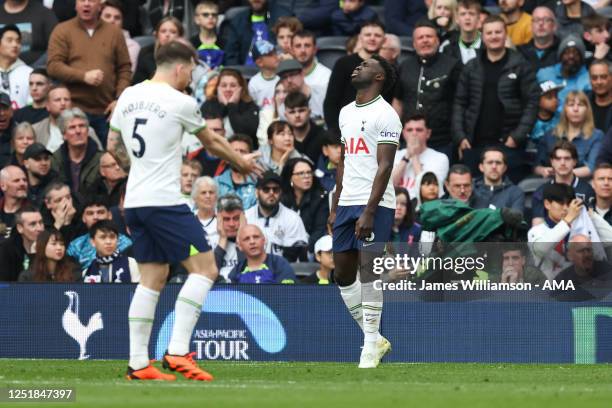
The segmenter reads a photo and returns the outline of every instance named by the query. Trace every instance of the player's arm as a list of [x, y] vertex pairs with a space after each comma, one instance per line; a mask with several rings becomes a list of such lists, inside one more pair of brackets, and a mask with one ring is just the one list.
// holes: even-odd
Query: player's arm
[[210, 153], [225, 160], [231, 164], [243, 174], [248, 175], [251, 173], [255, 173], [259, 176], [263, 173], [263, 169], [256, 161], [257, 158], [261, 156], [261, 152], [255, 152], [250, 154], [242, 155], [237, 154], [232, 148], [228, 141], [223, 137], [206, 127], [199, 131], [196, 135]]
[[378, 168], [373, 183], [369, 199], [364, 211], [356, 223], [355, 231], [358, 239], [364, 239], [370, 236], [373, 229], [374, 215], [379, 204], [382, 199], [390, 178], [392, 172], [394, 160], [397, 148], [397, 144], [393, 143], [379, 143], [377, 146], [377, 156]]
[[328, 218], [328, 231], [331, 236], [333, 225], [335, 221], [336, 213], [340, 195], [342, 191], [342, 184], [344, 167], [345, 147], [343, 143], [341, 146], [341, 156], [338, 165], [336, 169], [336, 185], [335, 192], [332, 199], [332, 204]]

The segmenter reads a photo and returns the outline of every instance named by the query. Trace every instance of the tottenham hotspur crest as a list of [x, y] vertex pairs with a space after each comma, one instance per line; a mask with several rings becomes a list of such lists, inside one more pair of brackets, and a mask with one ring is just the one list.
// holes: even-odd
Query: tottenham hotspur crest
[[366, 121], [361, 121], [362, 125], [361, 127], [361, 131], [363, 132], [365, 131], [365, 127]]

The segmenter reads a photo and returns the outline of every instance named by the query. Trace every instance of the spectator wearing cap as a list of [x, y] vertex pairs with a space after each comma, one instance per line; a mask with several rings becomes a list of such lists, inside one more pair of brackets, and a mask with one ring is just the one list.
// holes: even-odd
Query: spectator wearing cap
[[[284, 87], [285, 92], [289, 93], [294, 92], [300, 92], [309, 98], [309, 105], [311, 112], [311, 116], [314, 118], [323, 118], [323, 111], [324, 95], [320, 94], [314, 94], [312, 89], [305, 81], [302, 65], [296, 59], [289, 59], [280, 62], [277, 73], [280, 79], [279, 80]], [[284, 104], [283, 106], [283, 112], [285, 109]]]
[[590, 91], [591, 87], [588, 70], [585, 65], [585, 47], [583, 41], [577, 36], [570, 34], [561, 41], [557, 55], [560, 62], [552, 66], [541, 69], [537, 74], [537, 79], [539, 83], [550, 80], [558, 84], [564, 84], [565, 86], [559, 93], [559, 104], [558, 111], [560, 112], [564, 104], [566, 95], [571, 91]]
[[308, 159], [291, 159], [286, 164], [281, 175], [282, 185], [281, 203], [290, 209], [298, 213], [309, 236], [309, 252], [313, 252], [315, 242], [326, 233], [327, 223], [329, 212], [328, 196], [320, 185], [317, 178], [314, 177], [314, 165]]
[[529, 136], [529, 141], [536, 146], [541, 138], [558, 124], [560, 116], [557, 110], [559, 104], [558, 95], [559, 90], [564, 88], [564, 84], [557, 84], [549, 79], [539, 84], [540, 90], [540, 97], [538, 107], [538, 112], [535, 124]]
[[319, 265], [318, 269], [310, 275], [303, 278], [300, 282], [306, 284], [310, 284], [327, 285], [334, 282], [333, 277], [333, 273], [335, 266], [333, 258], [332, 245], [332, 237], [329, 235], [324, 235], [315, 242], [314, 251], [315, 258]]
[[273, 105], [274, 91], [275, 84], [280, 79], [276, 73], [279, 63], [278, 55], [274, 46], [269, 41], [261, 40], [255, 43], [252, 51], [253, 59], [256, 65], [259, 69], [259, 72], [249, 80], [248, 87], [249, 94], [260, 109]]
[[28, 185], [28, 201], [38, 208], [42, 205], [44, 198], [44, 192], [46, 188], [51, 182], [57, 178], [57, 174], [51, 169], [51, 157], [52, 153], [41, 143], [34, 143], [27, 148], [24, 154], [24, 167], [26, 170]]
[[84, 283], [138, 283], [140, 280], [140, 273], [137, 262], [134, 258], [126, 256], [121, 249], [121, 235], [116, 225], [111, 220], [98, 220], [90, 227], [87, 235], [89, 243], [94, 250], [95, 254], [95, 259], [90, 263], [88, 267], [83, 269], [82, 275]]
[[195, 14], [194, 21], [199, 30], [190, 40], [192, 44], [197, 51], [199, 59], [212, 69], [215, 69], [223, 64], [224, 56], [223, 45], [221, 40], [217, 33], [217, 26], [219, 19], [219, 6], [214, 0], [199, 0], [195, 8]]
[[309, 31], [298, 31], [293, 36], [291, 40], [291, 52], [293, 56], [303, 67], [304, 81], [311, 89], [312, 93], [316, 96], [311, 97], [315, 100], [324, 100], [327, 90], [331, 74], [331, 70], [317, 61], [316, 54], [318, 50], [316, 42], [316, 37], [314, 33]]
[[286, 259], [282, 257], [266, 251], [267, 238], [259, 226], [248, 224], [239, 229], [237, 243], [240, 250], [244, 256], [230, 272], [229, 278], [232, 283], [241, 283], [270, 284], [274, 283], [291, 284], [296, 283], [296, 278], [295, 273]]
[[554, 12], [548, 7], [542, 6], [534, 8], [532, 15], [531, 28], [533, 39], [526, 44], [519, 46], [518, 50], [532, 67], [534, 71], [538, 71], [542, 68], [556, 64], [558, 60], [557, 58], [559, 42], [559, 38], [556, 36], [557, 22]]
[[213, 110], [222, 114], [225, 131], [225, 136], [229, 137], [236, 133], [241, 133], [252, 137], [254, 147], [258, 147], [256, 135], [259, 119], [259, 108], [252, 98], [249, 94], [247, 84], [241, 73], [235, 69], [225, 68], [220, 72], [216, 86], [213, 91], [212, 97], [203, 103], [201, 107], [202, 112]]
[[248, 0], [249, 8], [237, 14], [229, 20], [224, 21], [222, 29], [224, 33], [225, 44], [224, 48], [226, 65], [254, 65], [252, 53], [253, 45], [260, 40], [266, 40], [274, 43], [274, 38], [272, 28], [280, 16], [291, 16], [293, 14], [290, 10], [272, 0]]
[[419, 114], [427, 114], [428, 123], [431, 127], [431, 135], [428, 141], [429, 147], [447, 155], [449, 162], [452, 158], [451, 116], [454, 96], [458, 80], [462, 67], [461, 62], [449, 55], [439, 53], [439, 42], [437, 26], [425, 17], [416, 23], [413, 35], [413, 44], [416, 54], [409, 55], [401, 64], [399, 70], [398, 83], [392, 104], [401, 117], [409, 117]]
[[363, 23], [373, 21], [378, 19], [378, 16], [376, 12], [365, 4], [365, 0], [344, 0], [337, 9], [331, 13], [332, 34], [336, 36], [351, 36], [359, 33], [360, 28]]
[[0, 92], [0, 169], [10, 162], [12, 151], [12, 135], [14, 127], [13, 112], [11, 100], [9, 95], [3, 92]]
[[231, 271], [238, 263], [238, 253], [236, 243], [239, 228], [246, 224], [246, 220], [243, 207], [242, 202], [238, 196], [234, 194], [228, 194], [219, 198], [217, 205], [217, 221], [216, 225], [217, 231], [217, 241], [212, 243], [216, 265], [219, 270], [219, 274], [226, 282], [230, 282], [229, 275]]
[[[63, 135], [59, 128], [58, 123], [59, 116], [64, 110], [72, 108], [72, 98], [69, 90], [66, 85], [59, 84], [51, 86], [48, 95], [45, 108], [48, 113], [46, 118], [34, 124], [33, 127], [36, 137], [37, 142], [44, 144], [50, 151], [55, 152], [61, 146], [64, 141]], [[89, 127], [88, 132], [89, 138], [95, 141], [99, 148], [102, 148], [102, 144], [98, 138], [93, 128]]]
[[319, 181], [326, 193], [331, 193], [335, 190], [336, 182], [336, 170], [341, 158], [341, 151], [342, 145], [339, 138], [330, 132], [327, 132], [326, 136], [323, 140], [322, 145], [322, 153], [317, 163], [317, 167], [315, 171], [315, 176]]
[[19, 109], [27, 105], [29, 96], [29, 76], [33, 69], [22, 61], [19, 57], [21, 50], [21, 33], [18, 27], [14, 25], [6, 25], [0, 29], [0, 75], [1, 79], [0, 86], [0, 91], [9, 94], [13, 105], [13, 109]]
[[[241, 200], [244, 208], [248, 209], [257, 204], [255, 193], [255, 188], [256, 182], [252, 176], [243, 174], [239, 172], [231, 166], [226, 166], [225, 170], [219, 175], [214, 178], [218, 186], [218, 195], [221, 197], [230, 194], [236, 194]], [[252, 141], [248, 136], [240, 134], [236, 134], [227, 140], [234, 151], [241, 155], [245, 155], [252, 152]]]
[[105, 147], [109, 128], [107, 118], [112, 112], [119, 96], [130, 84], [132, 77], [131, 63], [126, 43], [122, 32], [119, 28], [100, 20], [101, 0], [77, 1], [75, 6], [77, 16], [56, 26], [49, 40], [47, 69], [51, 77], [67, 84], [70, 90], [74, 104], [88, 114], [89, 121]]
[[257, 225], [263, 231], [266, 241], [266, 251], [276, 255], [280, 255], [292, 262], [299, 258], [306, 259], [306, 251], [309, 238], [301, 218], [296, 212], [286, 207], [280, 202], [281, 192], [281, 179], [279, 175], [268, 170], [258, 181], [256, 190], [257, 200], [257, 205], [245, 211], [245, 215], [248, 223]]
[[65, 109], [58, 118], [58, 126], [64, 137], [65, 142], [60, 147], [52, 156], [52, 167], [58, 174], [61, 181], [69, 185], [73, 193], [77, 194], [82, 198], [94, 185], [99, 177], [99, 161], [102, 154], [99, 150], [98, 146], [88, 135], [89, 123], [86, 114], [79, 108]]
[[[374, 21], [365, 23], [361, 28], [359, 33], [358, 40], [361, 46], [358, 52], [339, 58], [333, 67], [323, 105], [323, 116], [327, 125], [328, 130], [335, 131], [339, 131], [338, 119], [340, 111], [343, 107], [355, 100], [356, 94], [356, 90], [351, 84], [350, 77], [355, 68], [374, 54], [378, 54], [383, 46], [385, 31], [383, 26], [380, 22]], [[392, 100], [394, 92], [394, 87], [383, 94], [384, 99], [390, 103]], [[313, 116], [317, 113], [313, 108]]]
[[27, 204], [27, 197], [28, 187], [26, 174], [19, 166], [9, 165], [0, 170], [0, 189], [3, 195], [0, 199], [0, 238], [7, 238], [15, 224], [15, 214]]
[[557, 34], [562, 40], [571, 34], [580, 37], [583, 33], [583, 27], [581, 19], [590, 16], [596, 12], [591, 5], [586, 2], [579, 0], [565, 0], [557, 3], [555, 10], [555, 14], [558, 22], [558, 27]]
[[522, 179], [525, 173], [522, 149], [537, 117], [539, 90], [532, 71], [518, 52], [505, 48], [506, 34], [505, 22], [498, 16], [488, 16], [483, 23], [482, 30], [484, 50], [480, 56], [471, 60], [462, 71], [455, 95], [452, 123], [454, 141], [458, 149], [459, 156], [474, 174], [478, 174], [478, 166], [482, 150], [489, 146], [502, 146], [507, 157], [509, 178], [516, 183]]
[[16, 123], [27, 122], [31, 124], [34, 124], [48, 117], [48, 112], [46, 109], [46, 104], [49, 91], [51, 86], [51, 82], [45, 68], [37, 68], [30, 73], [29, 80], [29, 88], [31, 103], [19, 109], [14, 112], [14, 119]]
[[[33, 0], [6, 0], [0, 8], [0, 25], [20, 25], [24, 31], [22, 52], [21, 57], [27, 64], [34, 64], [46, 51], [50, 36], [52, 31], [57, 24], [57, 19], [54, 13], [42, 4], [44, 2]], [[58, 0], [54, 3], [66, 3], [68, 2]], [[74, 9], [74, 0], [71, 5]]]
[[311, 111], [309, 107], [309, 100], [305, 95], [298, 91], [294, 91], [289, 93], [285, 99], [285, 115], [287, 122], [291, 126], [295, 139], [294, 143], [296, 150], [309, 158], [312, 163], [317, 163], [322, 151], [322, 144], [326, 134], [325, 130], [311, 119]]
[[[90, 239], [91, 237], [89, 232], [70, 240], [67, 249], [67, 254], [75, 259], [79, 264], [82, 270], [86, 270], [96, 260], [96, 249]], [[81, 216], [81, 220], [87, 231], [91, 231], [92, 227], [97, 223], [104, 220], [109, 221], [113, 218], [107, 203], [103, 197], [94, 197], [88, 198], [88, 201], [84, 204]], [[122, 253], [132, 246], [132, 240], [125, 235], [117, 233], [117, 242], [111, 254], [115, 249]]]
[[590, 101], [594, 119], [595, 127], [606, 133], [612, 126], [612, 64], [609, 60], [603, 59], [596, 59], [591, 64], [589, 68], [589, 76], [592, 92], [587, 93]]

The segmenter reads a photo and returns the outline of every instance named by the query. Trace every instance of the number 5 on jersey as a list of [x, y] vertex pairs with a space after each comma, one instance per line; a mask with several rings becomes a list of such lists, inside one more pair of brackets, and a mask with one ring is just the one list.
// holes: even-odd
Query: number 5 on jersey
[[138, 125], [145, 125], [149, 119], [136, 118], [134, 124], [132, 136], [133, 139], [132, 144], [132, 151], [136, 158], [140, 158], [144, 155], [146, 148], [145, 142], [143, 137], [138, 133]]

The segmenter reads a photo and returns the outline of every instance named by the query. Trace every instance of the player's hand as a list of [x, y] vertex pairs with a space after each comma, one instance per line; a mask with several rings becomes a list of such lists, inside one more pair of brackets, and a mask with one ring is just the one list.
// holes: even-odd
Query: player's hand
[[104, 74], [102, 70], [98, 69], [94, 69], [94, 70], [87, 71], [84, 76], [84, 82], [92, 86], [99, 86], [102, 82], [104, 78]]
[[356, 223], [355, 230], [355, 234], [358, 240], [365, 240], [370, 238], [373, 230], [374, 219], [373, 215], [366, 211], [364, 211], [359, 218]]
[[262, 176], [264, 172], [264, 168], [258, 163], [257, 159], [261, 157], [261, 151], [257, 151], [252, 153], [240, 156], [239, 155], [240, 162], [235, 163], [237, 168], [239, 172], [245, 175], [253, 175], [257, 178]]
[[333, 235], [333, 226], [335, 222], [336, 216], [336, 212], [334, 211], [330, 211], [327, 221], [327, 231], [329, 235]]
[[562, 219], [568, 224], [570, 224], [579, 216], [582, 209], [584, 205], [583, 201], [581, 199], [575, 198], [570, 203], [567, 212], [566, 216]]
[[472, 148], [470, 143], [467, 139], [463, 139], [460, 144], [458, 150], [458, 155], [460, 160], [464, 159], [463, 158], [463, 154], [464, 150]]

